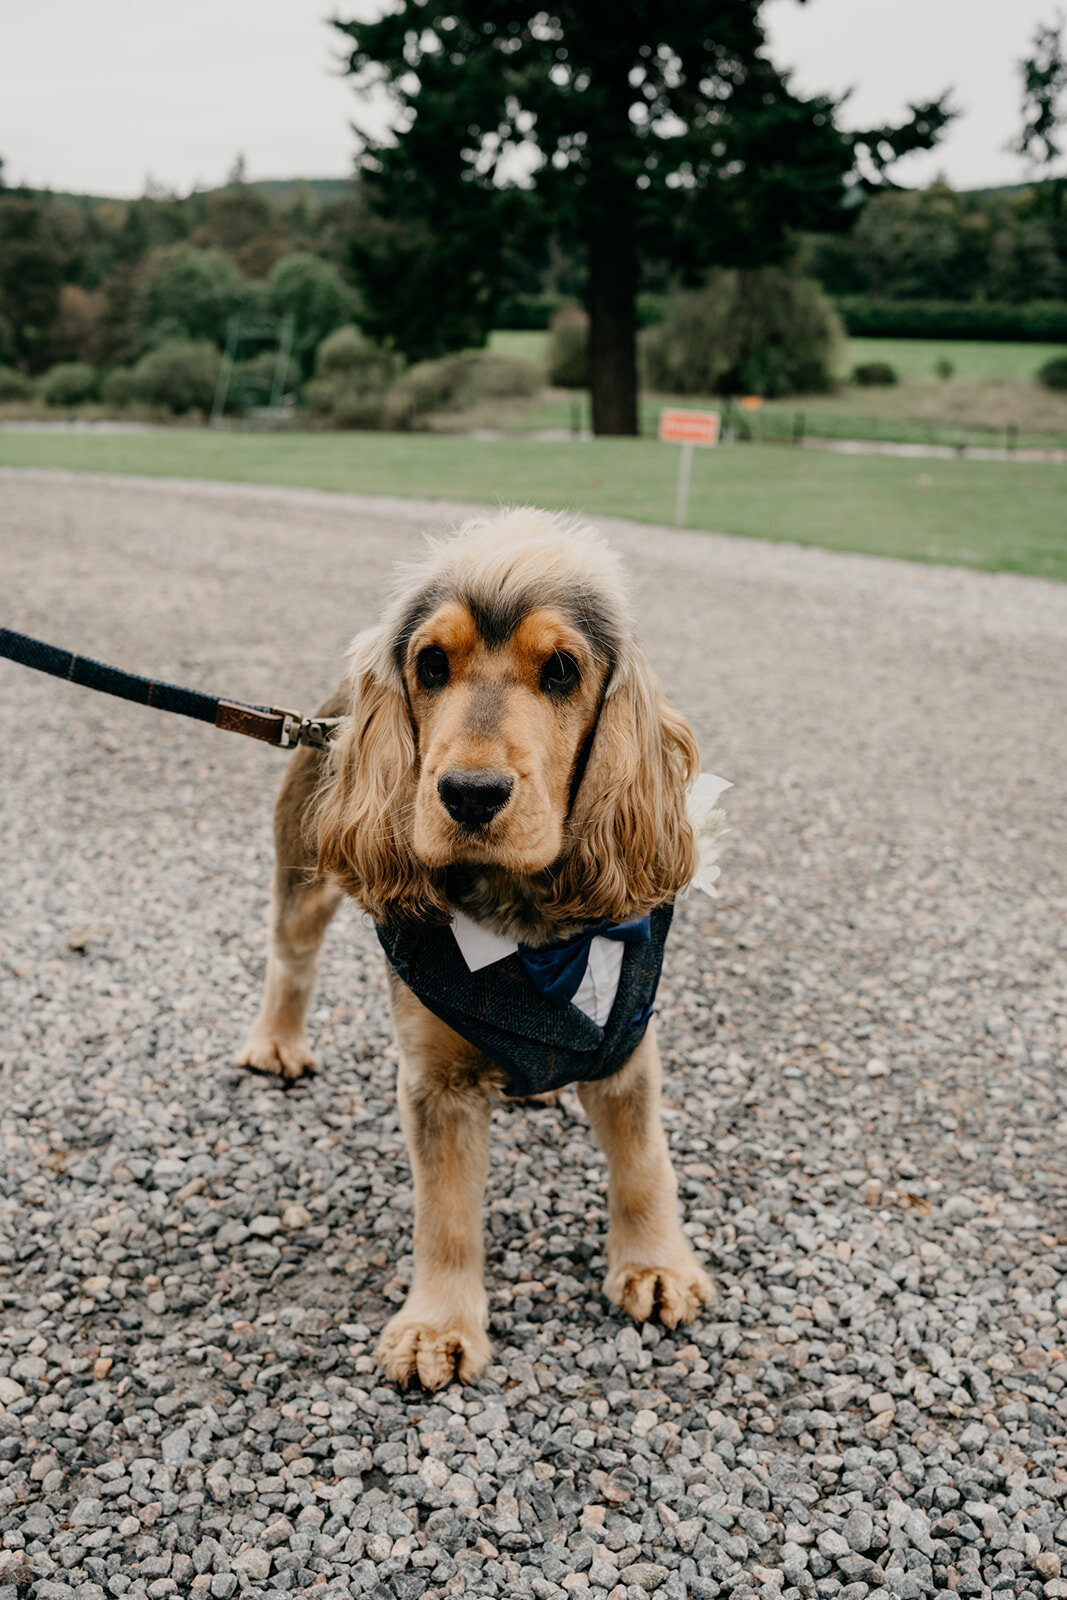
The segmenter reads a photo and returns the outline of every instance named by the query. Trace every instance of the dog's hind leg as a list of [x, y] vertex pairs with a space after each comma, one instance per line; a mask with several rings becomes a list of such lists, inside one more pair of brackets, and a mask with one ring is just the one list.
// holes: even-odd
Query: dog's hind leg
[[315, 1068], [305, 1029], [305, 1019], [316, 976], [319, 946], [343, 894], [336, 886], [315, 876], [315, 849], [308, 830], [308, 812], [319, 782], [323, 757], [320, 752], [300, 748], [293, 757], [275, 809], [276, 862], [268, 929], [269, 947], [265, 988], [260, 1012], [246, 1042], [236, 1058], [236, 1063], [292, 1080]]
[[607, 1244], [607, 1274], [603, 1290], [612, 1302], [640, 1322], [657, 1315], [668, 1328], [692, 1321], [711, 1297], [712, 1287], [683, 1233], [678, 1210], [677, 1184], [660, 1115], [661, 1063], [652, 1027], [622, 1070], [604, 1079], [577, 1085], [577, 1090], [608, 1161], [610, 1223]]

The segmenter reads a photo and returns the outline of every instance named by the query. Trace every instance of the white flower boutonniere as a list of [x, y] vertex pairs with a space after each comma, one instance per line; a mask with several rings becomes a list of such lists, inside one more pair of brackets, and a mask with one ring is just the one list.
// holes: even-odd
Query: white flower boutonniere
[[698, 868], [684, 894], [696, 888], [711, 896], [718, 894], [715, 885], [721, 870], [718, 864], [718, 843], [726, 830], [726, 813], [715, 804], [723, 792], [733, 786], [730, 782], [711, 774], [701, 774], [691, 784], [687, 798], [687, 813], [696, 838], [699, 855]]

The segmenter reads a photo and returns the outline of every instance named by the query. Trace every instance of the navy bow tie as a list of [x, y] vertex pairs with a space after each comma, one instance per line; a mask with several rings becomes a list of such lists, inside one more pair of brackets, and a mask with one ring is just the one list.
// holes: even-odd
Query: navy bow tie
[[546, 946], [536, 947], [520, 944], [518, 950], [520, 958], [531, 980], [546, 999], [561, 1006], [569, 1005], [580, 986], [587, 967], [590, 947], [594, 938], [606, 938], [626, 943], [646, 943], [651, 939], [650, 918], [646, 915], [626, 922], [594, 926], [565, 940]]

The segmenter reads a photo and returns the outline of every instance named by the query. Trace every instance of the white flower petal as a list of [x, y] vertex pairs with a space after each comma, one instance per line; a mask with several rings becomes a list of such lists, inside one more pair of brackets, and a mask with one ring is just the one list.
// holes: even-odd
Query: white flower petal
[[729, 781], [710, 774], [702, 774], [691, 784], [687, 800], [687, 811], [698, 845], [699, 863], [690, 885], [683, 891], [683, 895], [696, 888], [712, 897], [718, 894], [715, 885], [721, 870], [718, 864], [718, 841], [726, 830], [726, 813], [714, 804], [723, 792], [732, 786]]

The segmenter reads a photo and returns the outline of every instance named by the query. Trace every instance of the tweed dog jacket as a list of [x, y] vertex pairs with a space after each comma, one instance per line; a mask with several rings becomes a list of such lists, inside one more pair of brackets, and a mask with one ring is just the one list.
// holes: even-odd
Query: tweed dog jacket
[[561, 1004], [546, 997], [532, 981], [518, 952], [472, 973], [467, 966], [449, 925], [400, 930], [378, 924], [376, 932], [389, 961], [400, 979], [432, 1013], [494, 1062], [508, 1077], [508, 1093], [514, 1097], [540, 1095], [571, 1083], [601, 1079], [620, 1070], [643, 1039], [652, 1011], [674, 907], [667, 905], [650, 912], [648, 941], [625, 944], [614, 1004], [603, 1028], [573, 1004]]

